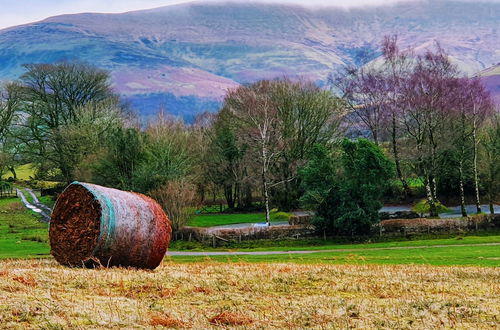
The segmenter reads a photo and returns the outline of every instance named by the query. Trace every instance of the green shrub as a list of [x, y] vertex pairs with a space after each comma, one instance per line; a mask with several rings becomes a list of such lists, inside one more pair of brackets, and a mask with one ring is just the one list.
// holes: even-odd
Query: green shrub
[[54, 181], [34, 180], [33, 180], [29, 182], [30, 189], [31, 188], [36, 190], [49, 189], [55, 188], [60, 186], [64, 186], [64, 183]]
[[360, 139], [353, 141], [345, 139], [342, 143], [342, 154], [341, 158], [342, 172], [331, 185], [325, 199], [319, 205], [316, 212], [317, 216], [313, 221], [317, 228], [336, 234], [360, 235], [369, 233], [373, 224], [379, 221], [379, 211], [382, 206], [381, 197], [394, 173], [393, 164], [384, 154], [380, 148], [372, 142], [365, 139]]
[[[429, 204], [427, 199], [422, 199], [416, 204], [412, 207], [412, 211], [413, 211], [420, 214], [429, 213], [430, 209]], [[450, 212], [450, 209], [449, 209], [437, 200], [436, 205], [436, 209], [438, 213], [446, 213]]]
[[271, 221], [288, 221], [292, 215], [291, 213], [283, 212], [274, 212], [272, 213], [271, 214]]

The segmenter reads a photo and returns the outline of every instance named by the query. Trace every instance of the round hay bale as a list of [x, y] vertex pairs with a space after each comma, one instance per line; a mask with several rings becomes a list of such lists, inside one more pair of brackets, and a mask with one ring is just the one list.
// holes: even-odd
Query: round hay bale
[[170, 221], [159, 204], [149, 197], [137, 193], [127, 192], [86, 183], [72, 182], [57, 199], [51, 218], [49, 233], [51, 253], [59, 263], [73, 267], [118, 266], [154, 269], [161, 263], [171, 238], [171, 226]]

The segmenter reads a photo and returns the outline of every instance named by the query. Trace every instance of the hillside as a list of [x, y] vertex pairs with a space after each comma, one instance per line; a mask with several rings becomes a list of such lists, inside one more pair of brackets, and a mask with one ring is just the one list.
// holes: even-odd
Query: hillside
[[208, 4], [194, 3], [119, 14], [84, 14], [57, 16], [36, 23], [0, 30], [0, 80], [14, 79], [23, 73], [22, 64], [75, 59], [91, 63], [111, 71], [114, 89], [126, 98], [146, 116], [157, 111], [159, 105], [166, 106], [170, 112], [190, 118], [201, 111], [216, 109], [227, 89], [257, 79], [300, 75], [322, 83], [337, 66], [347, 63], [359, 63], [365, 59], [373, 59], [379, 55], [378, 45], [383, 35], [397, 32], [403, 44], [425, 49], [438, 39], [462, 70], [470, 74], [480, 71], [498, 62], [500, 43], [497, 28], [500, 17], [500, 3], [483, 2], [477, 3], [446, 1], [424, 1], [404, 3], [393, 6], [370, 7], [347, 10], [333, 8], [309, 9], [296, 6], [260, 4], [212, 3]]
[[478, 73], [477, 76], [479, 76], [486, 87], [492, 94], [494, 99], [497, 104], [500, 104], [500, 63], [497, 64]]

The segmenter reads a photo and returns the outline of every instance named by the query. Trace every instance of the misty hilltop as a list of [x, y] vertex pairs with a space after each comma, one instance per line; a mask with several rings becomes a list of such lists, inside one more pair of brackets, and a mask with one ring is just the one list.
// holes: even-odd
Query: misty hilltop
[[170, 112], [190, 118], [203, 110], [216, 110], [227, 89], [241, 84], [265, 78], [302, 76], [320, 83], [325, 82], [328, 75], [342, 64], [359, 64], [368, 59], [374, 59], [380, 55], [379, 44], [384, 35], [397, 33], [402, 45], [424, 50], [438, 40], [463, 71], [471, 75], [500, 63], [500, 40], [498, 32], [500, 17], [500, 3], [483, 2], [477, 3], [454, 1], [419, 1], [401, 3], [396, 5], [349, 9], [329, 8], [316, 9], [277, 4], [193, 3], [119, 14], [82, 14], [57, 16], [36, 23], [0, 30], [0, 80], [11, 80], [23, 73], [22, 64], [71, 60], [88, 62], [111, 72], [114, 89], [145, 115], [156, 112], [161, 104]]

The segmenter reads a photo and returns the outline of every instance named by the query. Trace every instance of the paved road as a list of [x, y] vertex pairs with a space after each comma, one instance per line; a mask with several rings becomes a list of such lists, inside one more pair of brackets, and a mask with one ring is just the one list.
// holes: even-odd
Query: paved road
[[[459, 206], [453, 206], [451, 207], [447, 207], [452, 211], [449, 213], [444, 213], [440, 214], [441, 219], [442, 218], [453, 218], [458, 216], [459, 218], [461, 215], [461, 207]], [[468, 214], [472, 215], [476, 213], [477, 211], [476, 206], [474, 205], [466, 205], [466, 209]], [[489, 205], [481, 205], [482, 212], [486, 214], [490, 214]], [[494, 212], [496, 213], [500, 213], [500, 205], [494, 205]]]
[[[223, 225], [218, 226], [208, 227], [209, 232], [210, 231], [222, 229], [235, 229], [246, 228], [250, 228], [254, 226], [254, 223], [241, 223], [237, 224]], [[280, 221], [276, 222], [271, 222], [271, 226], [286, 226], [290, 224], [286, 221]]]
[[168, 251], [167, 256], [227, 256], [250, 255], [274, 255], [297, 254], [329, 253], [342, 252], [355, 252], [366, 251], [389, 250], [397, 250], [420, 249], [435, 248], [458, 247], [483, 246], [500, 246], [500, 243], [481, 243], [477, 244], [464, 244], [442, 245], [409, 246], [401, 247], [370, 248], [346, 249], [311, 250], [281, 251], [216, 251], [198, 252], [176, 251]]
[[[392, 213], [404, 211], [410, 211], [412, 207], [405, 205], [400, 205], [396, 206], [384, 206], [379, 212], [385, 212]], [[448, 213], [441, 213], [440, 216], [442, 218], [450, 218], [461, 217], [461, 206], [452, 206], [448, 207], [451, 211]], [[472, 215], [476, 213], [476, 206], [471, 204], [466, 206], [467, 213]], [[489, 205], [481, 205], [482, 212], [489, 214]], [[494, 213], [500, 213], [500, 205], [494, 205]]]

